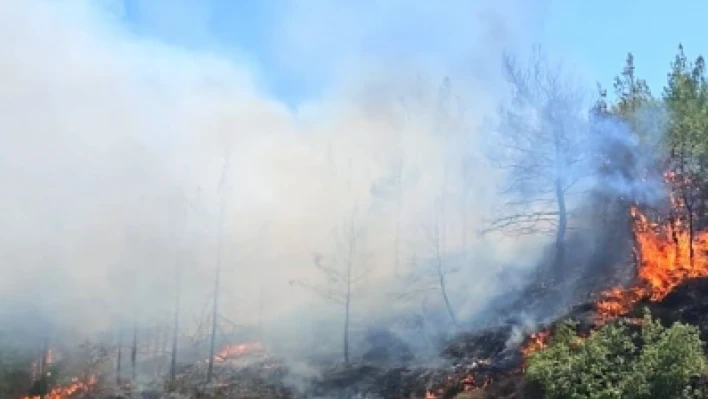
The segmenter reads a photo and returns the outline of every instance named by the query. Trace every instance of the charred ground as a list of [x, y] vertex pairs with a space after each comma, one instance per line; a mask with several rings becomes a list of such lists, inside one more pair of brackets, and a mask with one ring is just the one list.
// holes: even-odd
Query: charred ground
[[[306, 390], [293, 389], [291, 383], [294, 373], [275, 359], [250, 363], [244, 367], [225, 363], [219, 366], [218, 383], [210, 388], [196, 383], [204, 372], [196, 367], [184, 369], [176, 390], [194, 397], [217, 398], [237, 396], [247, 398], [414, 398], [517, 398], [539, 399], [543, 398], [541, 389], [525, 380], [524, 371], [523, 345], [512, 345], [517, 326], [510, 323], [476, 332], [461, 333], [448, 341], [443, 347], [438, 364], [430, 364], [423, 360], [412, 359], [408, 364], [386, 365], [359, 360], [347, 365], [332, 365], [321, 370], [318, 377], [310, 379]], [[647, 310], [667, 325], [677, 321], [688, 323], [698, 326], [704, 339], [708, 336], [708, 278], [694, 278], [681, 283], [673, 292], [660, 301], [641, 301], [626, 315], [615, 320], [637, 320]], [[600, 323], [594, 301], [576, 306], [544, 329], [552, 330], [554, 326], [570, 318], [579, 322], [578, 333], [582, 335], [597, 328]], [[528, 344], [528, 335], [523, 344]]]

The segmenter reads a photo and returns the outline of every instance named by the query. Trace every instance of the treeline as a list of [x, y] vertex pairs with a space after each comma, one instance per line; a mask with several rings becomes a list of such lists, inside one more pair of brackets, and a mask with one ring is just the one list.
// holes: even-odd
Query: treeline
[[[524, 63], [511, 56], [505, 59], [504, 70], [512, 99], [501, 107], [490, 156], [493, 165], [507, 172], [507, 184], [503, 189], [498, 214], [491, 219], [487, 230], [499, 230], [514, 234], [549, 234], [555, 236], [555, 249], [552, 263], [558, 271], [578, 261], [566, 249], [570, 244], [573, 228], [583, 225], [597, 231], [604, 229], [603, 235], [610, 241], [617, 241], [612, 232], [617, 223], [627, 224], [627, 208], [634, 205], [655, 207], [657, 217], [671, 218], [682, 223], [692, 234], [708, 225], [705, 191], [708, 187], [708, 91], [704, 58], [700, 55], [691, 60], [680, 45], [677, 54], [670, 66], [662, 93], [655, 94], [637, 69], [633, 55], [628, 55], [624, 66], [613, 82], [613, 94], [601, 86], [589, 113], [583, 85], [576, 82], [557, 64], [552, 63], [540, 50]], [[666, 206], [666, 182], [671, 186], [673, 206]]]
[[[613, 191], [603, 201], [620, 203], [620, 207], [639, 206], [657, 221], [681, 228], [669, 230], [674, 234], [688, 234], [688, 262], [692, 263], [697, 254], [694, 244], [695, 234], [707, 228], [708, 172], [708, 85], [703, 56], [689, 58], [680, 45], [675, 58], [671, 63], [662, 93], [654, 93], [638, 71], [632, 53], [628, 55], [623, 69], [614, 81], [612, 94], [600, 86], [597, 100], [591, 110], [589, 132], [608, 140], [629, 140], [623, 145], [602, 145], [590, 151], [596, 159], [599, 173], [627, 185], [626, 190]], [[670, 327], [663, 326], [647, 314], [639, 330], [621, 322], [604, 326], [584, 339], [578, 338], [574, 325], [563, 325], [556, 329], [547, 348], [531, 355], [527, 361], [527, 379], [541, 385], [545, 398], [702, 398], [708, 395], [704, 381], [708, 366], [698, 328], [678, 323]], [[660, 176], [660, 185], [642, 184]], [[667, 187], [670, 201], [664, 201]], [[614, 129], [618, 134], [607, 134]]]
[[592, 111], [594, 117], [602, 119], [616, 118], [627, 124], [632, 134], [645, 150], [653, 152], [654, 167], [659, 167], [664, 173], [665, 180], [671, 187], [674, 213], [671, 218], [681, 218], [691, 233], [706, 226], [706, 190], [708, 182], [708, 86], [705, 59], [700, 55], [691, 60], [685, 53], [683, 47], [679, 44], [678, 51], [667, 74], [667, 80], [660, 94], [652, 93], [646, 81], [637, 73], [633, 55], [629, 54], [622, 72], [614, 81], [614, 99], [608, 100], [607, 92], [601, 88], [598, 101]]

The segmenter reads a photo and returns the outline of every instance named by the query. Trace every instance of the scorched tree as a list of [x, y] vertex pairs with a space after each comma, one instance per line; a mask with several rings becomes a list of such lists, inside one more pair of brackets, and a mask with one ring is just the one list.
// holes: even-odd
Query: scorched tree
[[334, 232], [336, 248], [334, 255], [328, 258], [318, 253], [313, 254], [313, 262], [316, 268], [322, 273], [326, 282], [322, 284], [312, 284], [297, 280], [292, 280], [291, 284], [298, 285], [309, 289], [326, 299], [336, 304], [343, 306], [344, 311], [343, 348], [344, 362], [348, 364], [350, 356], [350, 328], [352, 299], [356, 294], [362, 282], [366, 279], [370, 270], [367, 264], [367, 255], [363, 252], [364, 236], [364, 231], [357, 221], [356, 208]]
[[492, 135], [493, 151], [489, 154], [492, 165], [505, 171], [507, 180], [502, 189], [503, 201], [484, 231], [502, 231], [508, 234], [528, 234], [545, 233], [555, 235], [555, 264], [560, 266], [564, 262], [566, 233], [569, 227], [569, 197], [582, 187], [583, 178], [588, 178], [586, 164], [588, 153], [587, 109], [584, 99], [584, 92], [564, 70], [561, 65], [550, 62], [540, 48], [536, 48], [527, 62], [519, 62], [516, 57], [509, 55], [504, 56], [503, 68], [505, 79], [511, 90], [510, 101], [500, 107], [498, 124]]

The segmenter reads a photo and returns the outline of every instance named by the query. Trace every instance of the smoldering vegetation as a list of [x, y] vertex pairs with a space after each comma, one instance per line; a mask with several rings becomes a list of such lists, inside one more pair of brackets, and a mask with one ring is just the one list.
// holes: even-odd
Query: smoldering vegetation
[[[631, 245], [627, 209], [634, 201], [662, 201], [660, 185], [641, 144], [630, 140], [627, 126], [606, 119], [600, 128], [588, 115], [591, 97], [581, 84], [530, 87], [528, 73], [547, 72], [547, 85], [573, 71], [555, 70], [554, 63], [533, 52], [528, 62], [503, 56], [501, 50], [517, 43], [520, 17], [503, 14], [490, 4], [465, 10], [468, 19], [487, 21], [468, 36], [486, 56], [460, 74], [459, 67], [395, 61], [381, 55], [361, 55], [359, 64], [348, 59], [315, 100], [290, 107], [259, 86], [258, 69], [213, 50], [189, 49], [137, 35], [124, 26], [115, 9], [82, 2], [31, 1], [0, 4], [0, 26], [12, 40], [0, 42], [2, 91], [0, 95], [0, 181], [6, 189], [0, 244], [4, 279], [0, 280], [2, 343], [37, 361], [49, 347], [68, 354], [86, 338], [106, 349], [103, 373], [145, 387], [178, 371], [171, 366], [173, 356], [181, 377], [204, 378], [213, 339], [217, 352], [227, 346], [259, 341], [269, 355], [257, 363], [276, 374], [292, 392], [326, 396], [355, 383], [322, 383], [322, 373], [347, 379], [351, 369], [339, 370], [342, 360], [380, 369], [370, 374], [369, 385], [399, 384], [393, 391], [428, 390], [427, 383], [406, 384], [402, 373], [419, 382], [419, 366], [438, 365], [441, 384], [450, 371], [479, 367], [469, 353], [483, 351], [477, 358], [517, 361], [510, 353], [527, 333], [601, 287], [626, 279], [624, 268]], [[553, 181], [565, 181], [563, 256], [559, 257]], [[482, 344], [455, 352], [455, 337], [486, 332], [504, 330]], [[297, 61], [304, 78], [319, 74], [300, 48]], [[601, 155], [611, 150], [626, 153], [626, 163], [608, 166]], [[442, 38], [451, 33], [437, 25], [463, 23], [435, 16], [435, 33]], [[449, 48], [438, 58], [456, 65], [463, 57]], [[533, 179], [514, 172], [525, 165], [544, 179]], [[552, 159], [559, 147], [578, 159]], [[536, 126], [509, 123], [533, 115]], [[538, 135], [549, 130], [562, 130], [564, 137]], [[298, 15], [284, 25], [290, 34], [299, 19]], [[297, 37], [315, 40], [314, 33], [303, 29]], [[519, 227], [509, 234], [505, 220]], [[504, 112], [496, 113], [499, 102], [507, 105]], [[414, 51], [406, 60], [419, 61]]]

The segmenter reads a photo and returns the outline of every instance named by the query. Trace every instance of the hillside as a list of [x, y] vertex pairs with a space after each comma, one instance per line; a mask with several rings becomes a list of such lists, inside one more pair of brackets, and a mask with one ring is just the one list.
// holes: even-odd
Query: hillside
[[[583, 337], [601, 326], [622, 321], [636, 324], [646, 310], [667, 326], [675, 322], [689, 323], [698, 327], [704, 341], [708, 336], [708, 254], [706, 245], [708, 233], [697, 233], [693, 239], [694, 257], [690, 257], [688, 232], [680, 226], [680, 218], [665, 218], [652, 221], [636, 208], [632, 208], [633, 228], [636, 245], [636, 277], [629, 285], [600, 291], [593, 296], [597, 299], [575, 305], [563, 316], [544, 328], [527, 336], [520, 345], [513, 344], [513, 336], [518, 333], [518, 327], [510, 322], [474, 332], [462, 333], [445, 345], [441, 353], [442, 360], [439, 365], [413, 361], [403, 365], [394, 366], [371, 362], [358, 361], [348, 366], [339, 365], [322, 370], [321, 377], [311, 379], [306, 397], [346, 397], [357, 394], [385, 398], [406, 398], [447, 399], [457, 397], [482, 398], [542, 398], [540, 388], [527, 383], [524, 376], [525, 358], [535, 351], [543, 350], [549, 333], [559, 324], [569, 319], [578, 321], [577, 334]], [[233, 373], [234, 382], [221, 388], [222, 394], [226, 394], [227, 386], [242, 386], [243, 381]], [[303, 394], [284, 389], [285, 397], [298, 397]], [[269, 383], [276, 387], [284, 382], [275, 378]], [[267, 367], [266, 363], [245, 367], [253, 372], [253, 367]], [[229, 375], [228, 368], [223, 368], [225, 375]], [[269, 385], [260, 383], [261, 388]]]

